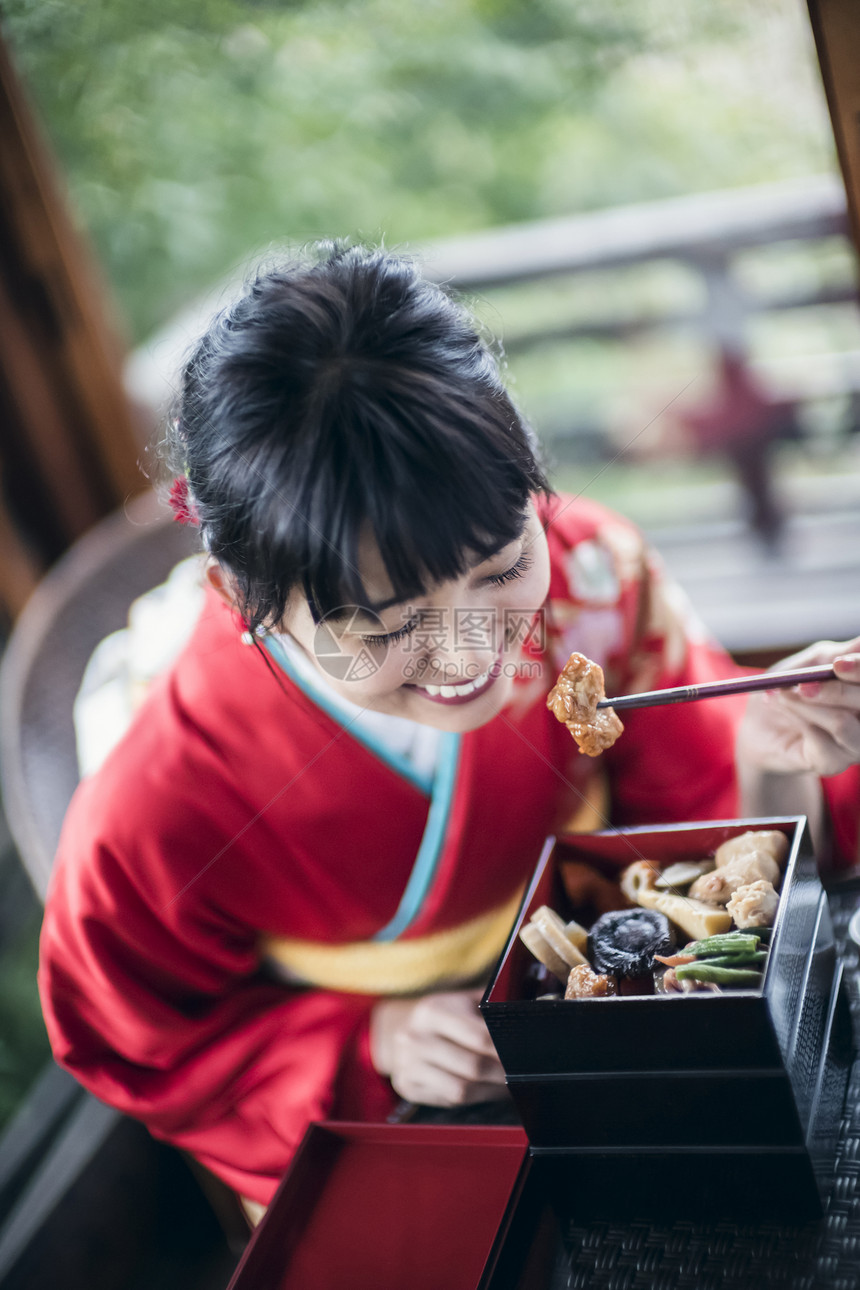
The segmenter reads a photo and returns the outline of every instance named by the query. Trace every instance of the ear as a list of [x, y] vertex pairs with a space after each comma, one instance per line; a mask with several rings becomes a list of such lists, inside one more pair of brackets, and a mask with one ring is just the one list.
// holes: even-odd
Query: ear
[[217, 561], [210, 557], [206, 562], [204, 569], [204, 579], [208, 584], [230, 608], [239, 612], [239, 604], [234, 582], [232, 577]]

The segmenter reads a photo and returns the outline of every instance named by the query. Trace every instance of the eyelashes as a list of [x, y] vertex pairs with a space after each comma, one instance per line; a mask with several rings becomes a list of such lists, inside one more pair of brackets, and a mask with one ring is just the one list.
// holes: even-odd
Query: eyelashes
[[495, 586], [501, 586], [516, 579], [523, 577], [533, 564], [534, 557], [525, 550], [515, 564], [509, 569], [497, 575], [490, 576], [486, 581]]
[[372, 648], [377, 647], [388, 646], [412, 634], [419, 625], [419, 618], [416, 616], [399, 629], [383, 635], [360, 636], [362, 643]]
[[[420, 613], [411, 619], [400, 628], [386, 634], [361, 636], [360, 639], [363, 644], [371, 648], [379, 648], [388, 647], [409, 636], [417, 629], [420, 623]], [[488, 576], [484, 581], [492, 586], [499, 587], [524, 576], [533, 565], [535, 559], [528, 551], [524, 551], [513, 566], [499, 574]]]

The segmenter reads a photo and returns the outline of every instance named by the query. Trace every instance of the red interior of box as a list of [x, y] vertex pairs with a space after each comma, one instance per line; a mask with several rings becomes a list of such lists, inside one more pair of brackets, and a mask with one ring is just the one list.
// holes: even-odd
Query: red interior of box
[[696, 860], [712, 854], [724, 841], [755, 828], [777, 828], [786, 833], [795, 848], [801, 831], [797, 820], [777, 820], [767, 819], [664, 826], [658, 829], [640, 828], [563, 836], [549, 840], [545, 846], [491, 990], [485, 999], [490, 1003], [523, 999], [526, 975], [535, 960], [518, 936], [520, 928], [540, 905], [546, 904], [569, 917], [577, 912], [571, 910], [561, 882], [559, 866], [567, 858], [591, 864], [603, 874], [616, 874], [638, 859], [653, 859], [665, 864], [683, 860]]
[[313, 1125], [241, 1263], [230, 1290], [389, 1290], [476, 1290], [513, 1194], [517, 1189], [528, 1143], [522, 1129], [505, 1127], [401, 1126], [336, 1124]]

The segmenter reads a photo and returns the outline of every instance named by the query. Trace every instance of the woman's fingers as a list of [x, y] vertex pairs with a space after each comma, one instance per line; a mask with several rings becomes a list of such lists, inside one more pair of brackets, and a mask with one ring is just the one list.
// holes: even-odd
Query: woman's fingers
[[504, 1082], [504, 1074], [496, 1054], [482, 1054], [461, 1046], [440, 1035], [414, 1034], [404, 1030], [395, 1040], [395, 1066], [405, 1064], [413, 1060], [446, 1072], [460, 1079], [471, 1082]]
[[795, 701], [799, 699], [811, 705], [851, 711], [856, 714], [860, 712], [860, 684], [853, 684], [846, 680], [838, 679], [803, 683], [793, 688], [780, 691], [770, 691], [784, 701]]
[[834, 662], [834, 668], [840, 680], [860, 688], [860, 653], [851, 652], [836, 658]]
[[484, 1083], [464, 1081], [449, 1073], [429, 1067], [418, 1070], [393, 1074], [391, 1082], [398, 1095], [408, 1101], [428, 1106], [450, 1107], [468, 1105], [491, 1100], [500, 1100], [508, 1095], [506, 1085], [493, 1082]]
[[844, 642], [820, 641], [779, 662], [773, 670], [780, 671], [830, 663], [838, 679], [822, 682], [806, 683], [794, 688], [750, 696], [738, 743], [738, 756], [752, 766], [767, 772], [812, 772], [820, 776], [837, 774], [860, 760], [860, 640], [860, 636]]
[[[802, 759], [805, 767], [824, 777], [840, 773], [855, 762], [860, 761], [860, 723], [855, 716], [841, 715], [826, 728], [813, 725], [808, 726], [802, 738]], [[849, 729], [849, 725], [856, 729]]]
[[377, 1040], [376, 1051], [385, 1054], [376, 1067], [389, 1075], [392, 1085], [401, 1097], [431, 1105], [450, 1106], [470, 1103], [504, 1096], [506, 1087], [504, 1073], [485, 1025], [477, 1009], [480, 990], [439, 993], [408, 1001], [383, 1001], [375, 1010], [378, 1015], [377, 1030], [388, 1036], [383, 1041]]
[[817, 642], [780, 661], [773, 666], [772, 671], [783, 671], [825, 664], [835, 664], [835, 660], [847, 657], [856, 656], [860, 657], [860, 636], [847, 641], [837, 642], [826, 640]]
[[763, 771], [781, 773], [812, 772], [820, 776], [837, 774], [860, 759], [860, 716], [855, 708], [835, 708], [801, 696], [782, 693], [763, 696], [752, 696], [739, 734], [738, 755], [740, 761]]
[[450, 1010], [442, 1008], [417, 1008], [413, 1018], [395, 1039], [395, 1060], [391, 1078], [393, 1086], [402, 1096], [431, 1105], [450, 1106], [468, 1104], [503, 1095], [506, 1087], [504, 1073], [494, 1049], [485, 1052], [483, 1042], [478, 1046], [471, 1027], [448, 1025], [449, 1029], [468, 1043], [458, 1042], [426, 1022], [440, 1021], [445, 1026], [451, 1019], [443, 1015]]
[[824, 693], [808, 697], [786, 693], [779, 696], [785, 720], [794, 722], [804, 733], [817, 733], [832, 741], [835, 746], [849, 753], [860, 756], [860, 688], [836, 683], [828, 683], [828, 688], [839, 692], [833, 697]]
[[476, 1007], [482, 991], [461, 991], [429, 995], [417, 1001], [408, 1021], [408, 1030], [415, 1035], [438, 1036], [465, 1050], [497, 1060], [494, 1046], [484, 1022]]

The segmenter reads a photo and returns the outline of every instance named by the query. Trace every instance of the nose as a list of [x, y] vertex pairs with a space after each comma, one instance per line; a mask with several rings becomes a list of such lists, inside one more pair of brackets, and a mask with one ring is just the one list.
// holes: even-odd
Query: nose
[[493, 609], [453, 609], [446, 631], [429, 640], [420, 660], [423, 680], [429, 684], [454, 684], [478, 679], [489, 670], [502, 648], [501, 626]]

